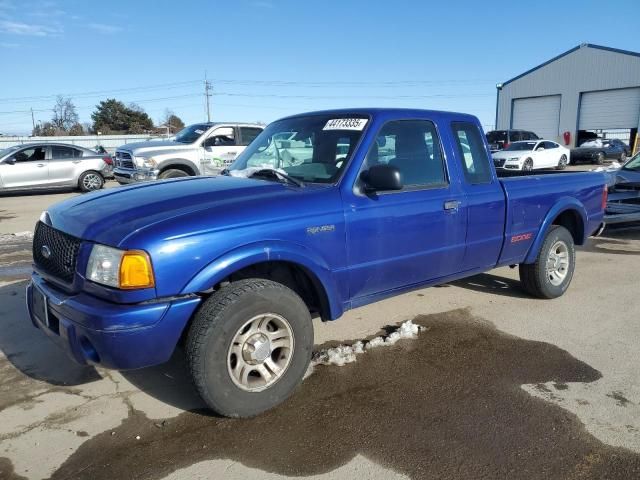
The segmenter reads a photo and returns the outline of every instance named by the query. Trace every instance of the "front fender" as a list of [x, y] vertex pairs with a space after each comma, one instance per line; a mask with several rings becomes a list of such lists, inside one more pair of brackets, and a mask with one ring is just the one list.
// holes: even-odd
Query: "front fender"
[[574, 211], [578, 214], [582, 224], [583, 237], [578, 244], [583, 244], [587, 237], [586, 228], [588, 222], [588, 218], [586, 210], [583, 204], [573, 197], [561, 197], [552, 207], [547, 213], [535, 239], [531, 246], [523, 263], [533, 263], [536, 259], [543, 242], [554, 220], [562, 213], [569, 210]]
[[194, 171], [196, 175], [201, 175], [200, 167], [190, 159], [174, 157], [166, 160], [161, 160], [156, 168], [159, 170], [163, 170], [172, 165], [179, 165], [187, 167]]
[[304, 267], [317, 280], [324, 290], [329, 307], [331, 320], [342, 315], [343, 309], [334, 278], [330, 269], [325, 260], [312, 250], [296, 243], [279, 241], [262, 241], [243, 246], [226, 253], [214, 260], [196, 274], [183, 289], [181, 294], [195, 293], [205, 291], [239, 270], [252, 265], [269, 261], [276, 261], [289, 262]]

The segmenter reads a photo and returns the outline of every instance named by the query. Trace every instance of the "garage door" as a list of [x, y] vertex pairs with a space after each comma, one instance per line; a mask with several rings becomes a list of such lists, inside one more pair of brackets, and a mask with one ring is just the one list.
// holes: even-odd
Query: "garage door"
[[629, 129], [638, 127], [640, 114], [640, 88], [621, 89], [581, 93], [579, 124], [579, 130], [608, 129]]
[[558, 95], [538, 97], [514, 99], [513, 103], [512, 128], [532, 131], [542, 138], [556, 140], [559, 134], [559, 127], [561, 96]]

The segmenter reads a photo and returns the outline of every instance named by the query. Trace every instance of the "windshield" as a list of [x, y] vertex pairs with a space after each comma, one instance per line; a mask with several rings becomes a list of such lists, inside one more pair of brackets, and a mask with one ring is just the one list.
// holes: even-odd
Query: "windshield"
[[624, 164], [623, 169], [626, 170], [640, 171], [640, 152], [639, 152], [631, 158], [628, 162]]
[[13, 146], [2, 150], [0, 150], [0, 158], [3, 158], [13, 152], [19, 148], [19, 146]]
[[509, 145], [505, 150], [506, 151], [520, 151], [533, 150], [536, 144], [536, 142], [517, 142]]
[[180, 143], [189, 144], [193, 143], [201, 137], [212, 125], [206, 124], [194, 124], [186, 127], [176, 134], [174, 141]]
[[305, 182], [318, 183], [332, 183], [337, 181], [348, 162], [368, 122], [367, 118], [361, 115], [346, 115], [326, 114], [291, 118], [277, 121], [269, 125], [240, 155], [228, 170], [240, 173], [249, 169], [278, 169], [290, 176]]

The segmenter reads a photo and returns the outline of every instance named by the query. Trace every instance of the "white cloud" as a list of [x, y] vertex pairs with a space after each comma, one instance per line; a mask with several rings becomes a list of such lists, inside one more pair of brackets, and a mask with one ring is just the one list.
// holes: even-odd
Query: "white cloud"
[[0, 33], [19, 35], [44, 37], [49, 36], [58, 35], [62, 32], [62, 28], [35, 24], [27, 24], [25, 23], [7, 20], [2, 20], [0, 23]]
[[114, 34], [122, 31], [122, 27], [114, 25], [97, 23], [91, 23], [86, 26], [92, 29], [99, 33], [106, 34]]

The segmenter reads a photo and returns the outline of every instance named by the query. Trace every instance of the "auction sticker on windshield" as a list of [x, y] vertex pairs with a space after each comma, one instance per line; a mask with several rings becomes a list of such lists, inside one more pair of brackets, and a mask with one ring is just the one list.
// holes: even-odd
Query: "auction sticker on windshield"
[[368, 120], [369, 119], [357, 118], [340, 118], [338, 119], [329, 119], [323, 129], [324, 130], [351, 130], [362, 131]]

